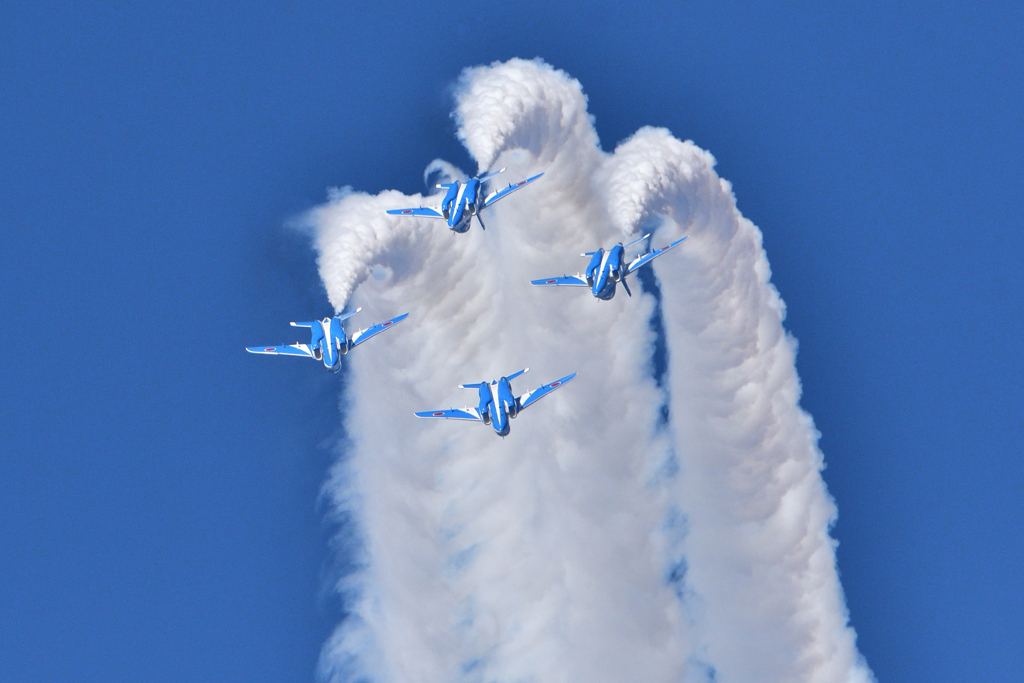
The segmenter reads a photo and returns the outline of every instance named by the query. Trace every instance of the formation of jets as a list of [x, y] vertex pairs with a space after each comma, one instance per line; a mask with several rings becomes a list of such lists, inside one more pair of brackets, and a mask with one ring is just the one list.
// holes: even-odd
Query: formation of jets
[[[416, 417], [476, 421], [492, 427], [497, 435], [504, 437], [510, 432], [510, 420], [516, 418], [520, 412], [575, 378], [575, 372], [517, 397], [512, 391], [511, 381], [529, 370], [525, 369], [492, 381], [459, 385], [459, 388], [479, 390], [477, 407], [416, 412]], [[310, 328], [311, 342], [246, 348], [250, 353], [306, 357], [321, 361], [330, 370], [336, 372], [341, 369], [341, 357], [357, 346], [403, 321], [408, 312], [348, 336], [341, 323], [362, 310], [358, 308], [351, 312], [310, 322], [291, 322], [292, 326]], [[439, 206], [388, 210], [387, 214], [443, 219], [454, 233], [465, 233], [470, 229], [473, 217], [486, 229], [480, 214], [484, 209], [540, 178], [541, 173], [486, 195], [483, 184], [507, 169], [480, 175], [467, 181], [438, 184], [438, 188], [446, 190]], [[627, 261], [626, 252], [648, 238], [648, 234], [626, 245], [619, 243], [607, 250], [602, 248], [581, 255], [592, 258], [584, 273], [530, 281], [532, 285], [589, 287], [594, 297], [605, 301], [613, 298], [617, 284], [621, 283], [627, 294], [631, 296], [626, 277], [683, 242], [684, 237], [662, 248], [640, 254]]]

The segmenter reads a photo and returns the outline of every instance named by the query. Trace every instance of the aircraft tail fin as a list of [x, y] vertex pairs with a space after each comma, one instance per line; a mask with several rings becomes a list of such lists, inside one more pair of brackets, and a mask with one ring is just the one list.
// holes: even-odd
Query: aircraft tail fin
[[467, 389], [478, 389], [488, 385], [488, 383], [485, 382], [481, 383], [462, 384], [458, 385], [458, 388]]
[[441, 189], [446, 189], [450, 188], [455, 185], [457, 184], [455, 183], [438, 183], [437, 185], [436, 183], [436, 188]]
[[311, 328], [315, 325], [319, 324], [319, 321], [314, 321], [310, 322], [290, 322], [290, 326], [305, 328]]

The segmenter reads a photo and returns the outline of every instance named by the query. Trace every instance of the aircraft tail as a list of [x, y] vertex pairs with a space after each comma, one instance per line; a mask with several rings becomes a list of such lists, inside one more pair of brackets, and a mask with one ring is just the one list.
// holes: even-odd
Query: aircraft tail
[[484, 382], [482, 383], [462, 384], [458, 385], [458, 388], [467, 389], [478, 389], [482, 387], [488, 386], [488, 383]]
[[319, 321], [314, 321], [310, 322], [290, 322], [290, 326], [305, 328], [311, 328], [315, 325], [319, 324]]

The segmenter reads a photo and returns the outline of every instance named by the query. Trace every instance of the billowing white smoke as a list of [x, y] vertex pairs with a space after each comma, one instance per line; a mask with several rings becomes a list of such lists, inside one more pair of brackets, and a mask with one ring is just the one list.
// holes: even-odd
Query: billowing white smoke
[[[579, 82], [539, 61], [514, 61], [465, 71], [457, 95], [458, 133], [482, 169], [508, 166], [501, 182], [545, 171], [543, 179], [488, 210], [487, 229], [456, 236], [440, 221], [389, 216], [384, 210], [435, 202], [390, 191], [373, 196], [343, 190], [309, 216], [317, 229], [321, 273], [334, 306], [361, 305], [364, 325], [410, 310], [409, 320], [351, 354], [342, 411], [349, 439], [328, 488], [338, 509], [355, 519], [362, 542], [343, 547], [362, 567], [342, 580], [351, 613], [324, 649], [321, 674], [331, 681], [871, 681], [849, 628], [828, 527], [836, 512], [819, 474], [823, 462], [812, 421], [797, 405], [800, 389], [794, 366], [795, 342], [782, 330], [783, 304], [772, 285], [758, 229], [738, 214], [728, 184], [716, 177], [711, 155], [660, 130], [644, 128], [610, 155], [601, 151]], [[598, 302], [585, 290], [532, 288], [529, 279], [581, 270], [579, 254], [654, 226], [656, 246], [687, 233], [684, 245], [655, 262], [668, 364], [659, 387], [654, 361], [656, 300], [650, 292]], [[475, 404], [476, 394], [454, 385], [496, 378], [529, 365], [531, 372], [513, 382], [518, 394], [576, 370], [579, 378], [519, 417], [505, 440], [480, 424], [416, 420], [413, 411]], [[441, 162], [427, 170], [462, 174]]]

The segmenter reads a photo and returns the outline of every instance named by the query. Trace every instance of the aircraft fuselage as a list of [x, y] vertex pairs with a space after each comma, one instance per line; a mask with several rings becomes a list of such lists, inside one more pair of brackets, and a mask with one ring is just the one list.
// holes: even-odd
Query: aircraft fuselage
[[326, 367], [337, 373], [341, 367], [340, 357], [349, 351], [349, 342], [338, 318], [332, 317], [317, 321], [311, 327], [312, 338], [310, 344], [310, 349], [315, 360], [321, 360]]
[[614, 297], [617, 283], [621, 281], [626, 271], [626, 265], [624, 261], [624, 248], [622, 244], [618, 244], [607, 251], [600, 249], [593, 253], [591, 261], [586, 270], [586, 281], [591, 287], [593, 296], [603, 300], [609, 300]]
[[477, 213], [480, 201], [480, 194], [482, 185], [479, 179], [474, 178], [465, 183], [458, 181], [449, 184], [441, 206], [443, 216], [452, 230], [457, 233], [465, 233], [470, 229], [472, 217]]
[[503, 377], [496, 381], [482, 383], [478, 390], [479, 401], [478, 410], [485, 424], [491, 424], [498, 436], [506, 436], [510, 430], [510, 418], [514, 419], [518, 413], [518, 407], [508, 379]]

